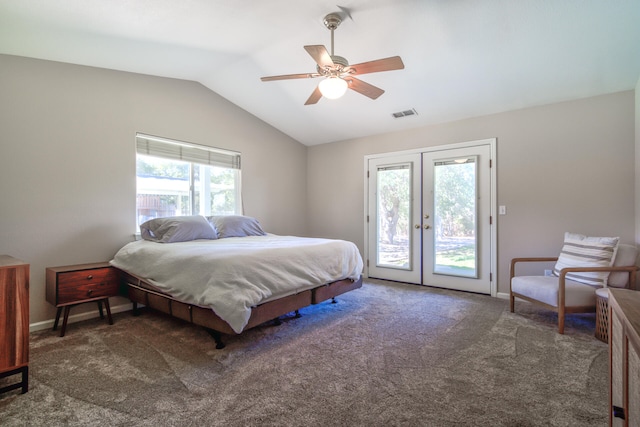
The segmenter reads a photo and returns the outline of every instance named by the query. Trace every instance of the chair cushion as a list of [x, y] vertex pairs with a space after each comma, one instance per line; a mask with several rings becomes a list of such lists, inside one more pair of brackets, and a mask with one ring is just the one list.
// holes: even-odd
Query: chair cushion
[[[636, 264], [637, 254], [637, 249], [635, 245], [619, 244], [618, 247], [613, 266], [632, 266]], [[627, 272], [614, 272], [609, 275], [607, 285], [610, 287], [622, 288], [627, 287], [628, 283], [629, 275]]]
[[[517, 276], [512, 279], [511, 289], [514, 292], [541, 302], [545, 303], [554, 307], [558, 307], [558, 288], [559, 278], [554, 276]], [[590, 306], [595, 306], [596, 302], [595, 291], [601, 287], [588, 285], [570, 280], [565, 280], [565, 307]]]
[[[554, 275], [559, 276], [562, 269], [569, 267], [608, 267], [612, 265], [615, 257], [619, 239], [618, 237], [590, 237], [583, 235], [565, 232], [564, 245], [558, 259], [553, 271]], [[567, 274], [567, 279], [590, 285], [606, 286], [610, 272], [580, 272]]]

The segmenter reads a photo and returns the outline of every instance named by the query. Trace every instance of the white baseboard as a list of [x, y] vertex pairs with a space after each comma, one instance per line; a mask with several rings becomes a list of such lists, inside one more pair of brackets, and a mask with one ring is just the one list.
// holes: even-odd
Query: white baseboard
[[[97, 309], [96, 310], [90, 311], [77, 314], [71, 314], [68, 319], [68, 324], [74, 323], [90, 319], [99, 317], [99, 313]], [[55, 319], [48, 320], [30, 324], [29, 328], [30, 332], [34, 332], [46, 329], [52, 329], [55, 322]], [[133, 307], [133, 303], [127, 303], [119, 305], [110, 307], [112, 314], [118, 313], [126, 311], [131, 311]], [[58, 326], [61, 327], [61, 324]]]
[[499, 292], [498, 292], [496, 296], [501, 299], [509, 299], [510, 295], [509, 293]]

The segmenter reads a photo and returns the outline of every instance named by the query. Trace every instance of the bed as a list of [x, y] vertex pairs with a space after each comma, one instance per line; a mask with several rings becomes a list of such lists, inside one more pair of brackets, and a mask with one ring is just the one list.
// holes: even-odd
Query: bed
[[111, 262], [112, 266], [119, 270], [128, 296], [134, 304], [134, 313], [140, 304], [206, 328], [215, 339], [217, 348], [223, 348], [222, 334], [239, 334], [248, 329], [292, 312], [299, 316], [298, 309], [322, 302], [362, 286], [362, 259], [355, 244], [342, 240], [283, 236], [265, 233], [256, 219], [242, 215], [207, 217], [198, 216], [159, 218], [148, 221], [141, 226], [142, 239], [129, 243], [118, 251]]

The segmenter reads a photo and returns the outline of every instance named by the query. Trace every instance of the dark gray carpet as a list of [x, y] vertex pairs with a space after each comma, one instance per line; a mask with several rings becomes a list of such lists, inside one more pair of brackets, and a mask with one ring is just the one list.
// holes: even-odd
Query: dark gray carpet
[[608, 347], [593, 337], [595, 315], [574, 315], [568, 317], [565, 336], [556, 334], [556, 314], [518, 302], [515, 315], [508, 312], [508, 301], [472, 294], [370, 280], [362, 288], [340, 297], [338, 305], [327, 302], [301, 310], [302, 318], [285, 317], [282, 326], [265, 325], [226, 340], [226, 349], [216, 351], [214, 342], [204, 330], [148, 311], [136, 318], [125, 312], [115, 316], [113, 327], [98, 319], [70, 325], [64, 338], [49, 330], [31, 334], [30, 392], [22, 396], [18, 391], [0, 395], [0, 425], [5, 426], [67, 425], [72, 426], [343, 426], [607, 426], [608, 384]]

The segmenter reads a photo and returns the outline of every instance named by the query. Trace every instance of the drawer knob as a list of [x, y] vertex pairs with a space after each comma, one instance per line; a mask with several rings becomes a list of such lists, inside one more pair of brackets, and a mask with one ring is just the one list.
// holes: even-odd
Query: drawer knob
[[87, 293], [88, 296], [91, 296], [93, 292], [93, 290], [88, 290]]
[[87, 278], [87, 280], [89, 280], [93, 279], [93, 276], [92, 275], [88, 275]]

